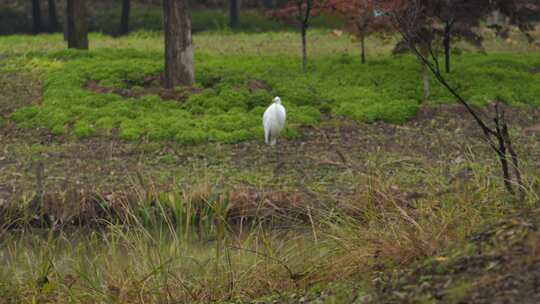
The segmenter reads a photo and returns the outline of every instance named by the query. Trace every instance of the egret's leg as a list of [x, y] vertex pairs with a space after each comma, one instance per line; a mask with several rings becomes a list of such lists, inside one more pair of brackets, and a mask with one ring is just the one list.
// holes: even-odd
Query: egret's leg
[[282, 151], [280, 151], [278, 145], [275, 145], [276, 164], [276, 168], [275, 170], [278, 174], [283, 164], [284, 166], [282, 159]]

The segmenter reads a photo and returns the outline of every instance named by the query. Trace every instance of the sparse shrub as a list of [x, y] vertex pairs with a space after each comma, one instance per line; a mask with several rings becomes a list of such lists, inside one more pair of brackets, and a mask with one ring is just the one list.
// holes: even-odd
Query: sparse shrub
[[304, 106], [296, 107], [292, 106], [288, 108], [288, 118], [290, 122], [305, 125], [312, 125], [318, 123], [320, 120], [320, 112], [317, 108], [310, 106]]
[[263, 108], [269, 106], [272, 101], [273, 97], [269, 92], [262, 90], [258, 90], [256, 91], [250, 95], [247, 101], [247, 108], [248, 110], [252, 110], [257, 107], [261, 107]]
[[119, 133], [120, 138], [124, 139], [125, 140], [130, 140], [132, 141], [140, 139], [140, 138], [143, 134], [142, 130], [141, 129], [134, 121], [130, 120], [124, 120], [120, 125], [120, 135]]
[[204, 142], [208, 138], [207, 134], [203, 131], [201, 130], [187, 129], [176, 134], [175, 139], [177, 141], [183, 144], [196, 144]]
[[299, 106], [304, 105], [308, 105], [315, 106], [319, 105], [322, 100], [321, 95], [317, 88], [313, 83], [313, 82], [306, 78], [302, 79], [300, 78], [298, 79], [292, 79], [286, 82], [277, 85], [275, 89], [277, 94], [283, 98], [289, 104], [293, 104]]
[[118, 125], [117, 121], [111, 117], [102, 117], [96, 121], [96, 127], [105, 131], [107, 132], [105, 133], [110, 133], [110, 131]]
[[237, 89], [229, 87], [225, 87], [220, 89], [219, 96], [220, 100], [219, 105], [225, 112], [232, 108], [240, 108], [247, 109], [248, 102], [249, 98], [249, 94], [246, 89]]
[[23, 122], [32, 120], [39, 112], [39, 108], [32, 106], [28, 107], [23, 107], [12, 113], [10, 117], [17, 123], [21, 123]]
[[53, 127], [52, 130], [51, 130], [54, 135], [61, 135], [66, 134], [66, 126], [62, 125], [57, 125]]
[[95, 135], [96, 131], [94, 127], [90, 125], [87, 121], [82, 120], [75, 123], [73, 132], [77, 138], [87, 138]]
[[287, 126], [284, 130], [284, 133], [283, 131], [285, 138], [286, 138], [290, 140], [296, 139], [300, 138], [300, 133], [295, 129], [291, 127]]

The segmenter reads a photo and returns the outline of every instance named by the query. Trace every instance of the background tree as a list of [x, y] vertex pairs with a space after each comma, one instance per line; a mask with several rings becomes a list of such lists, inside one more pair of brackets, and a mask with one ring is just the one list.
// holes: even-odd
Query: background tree
[[239, 25], [239, 4], [238, 0], [229, 0], [229, 24], [231, 28], [237, 28]]
[[453, 39], [461, 38], [478, 47], [481, 48], [483, 38], [474, 31], [475, 27], [479, 26], [481, 21], [486, 14], [485, 8], [479, 6], [481, 1], [453, 0], [438, 0], [425, 3], [430, 5], [428, 12], [435, 18], [435, 22], [441, 22], [442, 29], [435, 29], [437, 35], [442, 37], [442, 43], [445, 57], [445, 71], [450, 74], [451, 68], [451, 44]]
[[390, 23], [387, 17], [381, 15], [377, 15], [375, 9], [375, 4], [373, 0], [327, 0], [323, 5], [324, 10], [331, 13], [335, 13], [340, 17], [345, 20], [346, 30], [350, 33], [359, 38], [361, 53], [361, 62], [366, 63], [366, 54], [365, 41], [366, 37], [374, 33], [383, 34], [388, 32], [391, 28]]
[[265, 9], [273, 9], [274, 7], [274, 1], [272, 0], [262, 0], [262, 4]]
[[56, 4], [55, 0], [48, 0], [48, 12], [49, 26], [49, 30], [52, 32], [56, 32], [60, 30], [61, 26], [58, 20], [57, 13]]
[[88, 50], [88, 31], [87, 12], [86, 7], [85, 0], [67, 0], [67, 10], [66, 14], [67, 20], [67, 32], [68, 48], [72, 48]]
[[495, 100], [493, 104], [494, 114], [490, 123], [481, 117], [462, 96], [447, 80], [444, 76], [439, 63], [438, 56], [433, 44], [434, 40], [431, 25], [428, 1], [417, 0], [401, 1], [388, 1], [380, 0], [379, 5], [391, 18], [395, 27], [411, 51], [433, 74], [438, 82], [451, 93], [473, 118], [483, 133], [485, 141], [496, 154], [500, 162], [505, 186], [509, 193], [516, 194], [515, 185], [517, 185], [519, 194], [523, 197], [523, 182], [520, 174], [518, 157], [513, 147], [505, 117], [504, 109], [501, 105], [501, 100]]
[[294, 20], [298, 25], [300, 29], [302, 45], [302, 69], [305, 73], [307, 70], [307, 63], [308, 59], [307, 54], [307, 31], [310, 25], [311, 16], [315, 15], [315, 9], [320, 6], [318, 1], [314, 0], [292, 0], [287, 2], [285, 6], [279, 9], [274, 12], [273, 16], [279, 19], [288, 20]]
[[33, 30], [33, 34], [37, 34], [41, 32], [42, 25], [41, 18], [41, 9], [40, 0], [32, 0], [32, 12]]
[[530, 14], [539, 13], [540, 3], [536, 0], [429, 0], [431, 1], [424, 0], [420, 2], [423, 7], [423, 12], [428, 18], [426, 19], [435, 38], [441, 40], [445, 56], [445, 71], [449, 73], [451, 69], [451, 42], [456, 39], [462, 39], [479, 48], [482, 48], [482, 38], [475, 30], [495, 11], [499, 12], [509, 17], [510, 22], [507, 24], [495, 25], [498, 35], [503, 35], [507, 30], [507, 25], [517, 25], [531, 42], [532, 37], [527, 32], [533, 28], [526, 17]]
[[191, 22], [188, 10], [187, 0], [163, 0], [164, 31], [165, 37], [165, 62], [164, 85], [167, 88], [173, 88], [179, 85], [191, 86], [195, 83], [194, 64], [191, 27]]
[[[456, 39], [463, 39], [482, 49], [482, 37], [474, 31], [493, 11], [498, 10], [504, 14], [512, 17], [509, 25], [516, 25], [529, 37], [527, 33], [532, 27], [527, 21], [527, 15], [535, 12], [540, 14], [539, 5], [535, 0], [426, 0], [407, 1], [403, 0], [374, 0], [373, 2], [378, 11], [385, 12], [406, 11], [408, 7], [421, 7], [421, 11], [407, 17], [408, 27], [417, 29], [416, 33], [408, 39], [419, 39], [418, 49], [425, 58], [430, 52], [424, 47], [430, 45], [435, 56], [441, 50], [436, 46], [440, 43], [443, 47], [445, 55], [445, 71], [450, 73], [451, 40]], [[423, 100], [428, 101], [430, 93], [429, 71], [424, 61], [420, 60], [423, 86]], [[395, 54], [411, 50], [409, 43], [401, 40], [394, 49]], [[501, 27], [496, 30], [504, 35], [505, 29]]]
[[129, 0], [122, 0], [122, 9], [120, 26], [119, 31], [119, 35], [127, 35], [129, 32], [129, 25], [130, 13], [131, 1]]

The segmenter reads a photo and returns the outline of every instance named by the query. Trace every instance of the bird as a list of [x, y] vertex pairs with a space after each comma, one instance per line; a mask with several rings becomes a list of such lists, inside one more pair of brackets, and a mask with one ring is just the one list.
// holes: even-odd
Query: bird
[[272, 104], [266, 109], [263, 115], [263, 123], [265, 139], [265, 143], [274, 146], [277, 142], [277, 138], [279, 134], [283, 129], [285, 125], [286, 117], [286, 111], [284, 107], [281, 102], [281, 98], [277, 95], [273, 100]]

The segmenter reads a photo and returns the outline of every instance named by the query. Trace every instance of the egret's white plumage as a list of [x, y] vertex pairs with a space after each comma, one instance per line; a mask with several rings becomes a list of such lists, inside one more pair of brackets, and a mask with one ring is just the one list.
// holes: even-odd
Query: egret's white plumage
[[265, 140], [266, 144], [275, 145], [279, 134], [283, 129], [285, 125], [286, 115], [286, 111], [281, 102], [280, 97], [275, 97], [272, 104], [268, 107], [264, 113], [263, 118], [263, 124], [265, 136]]

